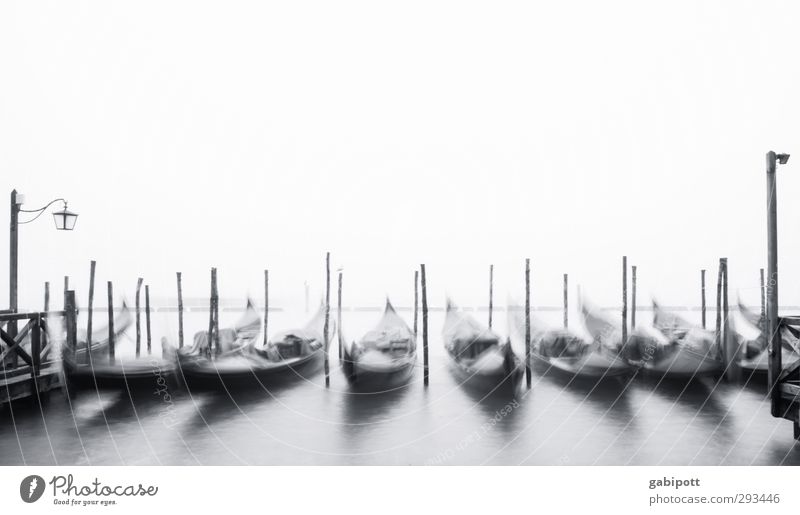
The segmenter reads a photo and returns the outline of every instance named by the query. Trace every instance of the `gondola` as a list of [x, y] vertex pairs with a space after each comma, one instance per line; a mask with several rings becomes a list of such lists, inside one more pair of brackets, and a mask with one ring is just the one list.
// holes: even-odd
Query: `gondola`
[[[375, 392], [393, 390], [406, 385], [413, 373], [416, 362], [416, 336], [403, 319], [398, 315], [387, 298], [383, 315], [377, 325], [358, 340], [348, 344], [342, 343], [342, 351], [341, 368], [349, 383], [356, 389]], [[339, 327], [340, 336], [344, 342], [344, 338]]]
[[[235, 328], [238, 343], [245, 346], [239, 349], [235, 344], [229, 352], [211, 360], [188, 362], [184, 359], [181, 369], [188, 385], [195, 387], [217, 387], [222, 383], [227, 387], [232, 387], [257, 384], [267, 385], [299, 379], [307, 379], [320, 370], [325, 354], [324, 340], [325, 306], [323, 303], [313, 318], [302, 328], [276, 333], [265, 345], [262, 339], [253, 337], [250, 331], [257, 329], [258, 324], [244, 320]], [[328, 343], [335, 330], [334, 322], [329, 318]]]
[[[150, 356], [135, 357], [127, 355], [118, 355], [113, 359], [107, 354], [110, 343], [109, 337], [99, 340], [96, 345], [93, 341], [88, 357], [86, 350], [86, 333], [82, 333], [83, 347], [72, 350], [62, 345], [62, 359], [63, 369], [69, 386], [79, 388], [90, 387], [129, 390], [145, 387], [157, 388], [171, 373], [173, 363], [160, 357]], [[117, 343], [130, 326], [132, 317], [127, 307], [123, 302], [123, 309], [115, 318], [114, 325], [115, 339]], [[99, 334], [104, 329], [99, 329], [92, 334]]]
[[[720, 374], [724, 369], [724, 364], [719, 346], [716, 342], [715, 333], [695, 326], [677, 314], [665, 311], [658, 303], [653, 301], [653, 327], [657, 332], [650, 331], [646, 337], [639, 336], [635, 331], [627, 345], [628, 355], [639, 359], [638, 363], [646, 370], [656, 374], [669, 376], [690, 377]], [[664, 338], [657, 338], [658, 334]]]
[[524, 364], [513, 351], [510, 339], [503, 342], [498, 334], [482, 325], [471, 315], [460, 310], [448, 299], [443, 330], [444, 345], [450, 360], [451, 370], [460, 384], [489, 393], [503, 391], [515, 392], [523, 375]]
[[[575, 331], [565, 328], [557, 328], [551, 327], [538, 317], [531, 315], [530, 319], [531, 339], [531, 355], [534, 362], [544, 366], [546, 371], [553, 369], [572, 376], [598, 379], [616, 377], [629, 373], [632, 368], [629, 362], [616, 351], [596, 341], [589, 341]], [[516, 340], [524, 342], [525, 320], [523, 311], [508, 309], [510, 332]]]
[[[766, 374], [769, 368], [769, 358], [768, 347], [763, 326], [764, 320], [760, 315], [751, 311], [739, 300], [738, 304], [740, 317], [729, 317], [729, 325], [732, 334], [742, 352], [742, 357], [738, 364], [741, 369], [745, 372], [745, 376], [761, 375]], [[795, 334], [788, 327], [782, 327], [780, 331], [782, 346], [782, 364], [784, 368], [800, 358], [800, 342]]]
[[210, 346], [208, 331], [200, 331], [194, 335], [193, 344], [177, 349], [175, 355], [176, 373], [186, 386], [197, 388], [210, 387], [214, 388], [219, 387], [221, 381], [224, 385], [233, 384], [244, 379], [253, 377], [253, 370], [266, 361], [255, 352], [254, 348], [261, 333], [261, 319], [252, 302], [248, 300], [246, 309], [242, 316], [233, 327], [221, 329], [219, 333], [219, 349]]

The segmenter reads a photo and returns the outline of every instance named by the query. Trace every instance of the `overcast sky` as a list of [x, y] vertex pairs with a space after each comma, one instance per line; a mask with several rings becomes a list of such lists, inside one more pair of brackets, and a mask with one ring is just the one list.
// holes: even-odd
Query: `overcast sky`
[[[175, 271], [184, 271], [186, 296], [207, 296], [209, 267], [218, 266], [222, 296], [261, 295], [264, 268], [271, 269], [273, 303], [293, 308], [301, 298], [305, 279], [317, 296], [324, 277], [324, 253], [331, 250], [333, 267], [345, 267], [345, 299], [356, 304], [379, 304], [387, 293], [403, 304], [411, 298], [414, 266], [427, 262], [432, 303], [441, 304], [446, 291], [462, 304], [485, 303], [489, 263], [496, 265], [498, 303], [509, 293], [521, 299], [525, 257], [532, 258], [535, 304], [559, 304], [562, 272], [602, 304], [619, 304], [622, 254], [639, 267], [640, 303], [652, 293], [671, 304], [699, 304], [699, 270], [707, 267], [712, 290], [719, 256], [730, 258], [731, 288], [757, 303], [758, 269], [766, 263], [764, 154], [769, 150], [799, 154], [780, 170], [781, 301], [800, 305], [800, 202], [800, 85], [800, 6], [795, 2], [503, 2], [435, 1], [374, 2], [26, 1], [0, 3], [0, 163], [4, 200], [14, 186], [25, 195], [27, 209], [64, 195], [80, 216], [74, 233], [55, 232], [50, 215], [20, 229], [20, 306], [40, 307], [44, 280], [52, 281], [58, 299], [63, 275], [71, 275], [84, 304], [90, 259], [98, 260], [98, 281], [113, 280], [118, 291], [131, 297], [137, 275], [147, 278], [154, 296], [175, 296]], [[0, 288], [7, 303], [7, 252], [1, 252]], [[7, 228], [8, 208], [1, 209], [0, 223]]]

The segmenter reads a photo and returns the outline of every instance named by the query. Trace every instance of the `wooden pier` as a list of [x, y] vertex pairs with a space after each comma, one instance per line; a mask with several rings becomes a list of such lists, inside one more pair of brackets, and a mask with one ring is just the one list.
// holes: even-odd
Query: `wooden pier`
[[[26, 398], [38, 398], [39, 394], [64, 386], [61, 363], [61, 358], [55, 350], [56, 346], [48, 335], [48, 323], [59, 318], [64, 319], [66, 329], [66, 339], [74, 345], [76, 333], [74, 292], [68, 292], [67, 298], [68, 302], [65, 311], [20, 313], [5, 311], [0, 314], [0, 336], [2, 340], [0, 356], [0, 404]], [[25, 324], [18, 330], [18, 324]]]

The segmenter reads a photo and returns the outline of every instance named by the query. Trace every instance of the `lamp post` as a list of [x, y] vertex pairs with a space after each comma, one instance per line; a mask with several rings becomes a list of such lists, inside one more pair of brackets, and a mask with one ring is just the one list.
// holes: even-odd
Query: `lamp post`
[[[18, 239], [19, 225], [30, 223], [39, 218], [47, 208], [57, 202], [63, 202], [63, 210], [53, 212], [55, 225], [57, 230], [74, 230], [78, 214], [68, 211], [67, 202], [62, 198], [54, 199], [43, 207], [38, 209], [28, 210], [21, 207], [24, 202], [24, 196], [13, 189], [10, 200], [10, 247], [9, 270], [9, 309], [13, 312], [18, 311]], [[20, 213], [27, 213], [36, 214], [31, 219], [23, 221], [19, 220]], [[10, 322], [9, 330], [13, 338], [16, 334], [16, 324]]]
[[766, 154], [767, 165], [766, 169], [767, 187], [768, 257], [768, 278], [766, 296], [766, 331], [769, 353], [768, 379], [771, 398], [771, 412], [774, 417], [782, 417], [783, 415], [780, 411], [780, 392], [777, 387], [778, 378], [782, 370], [781, 355], [781, 348], [782, 344], [778, 324], [778, 253], [777, 230], [777, 195], [776, 172], [777, 164], [786, 164], [789, 158], [789, 154], [778, 154], [771, 151]]

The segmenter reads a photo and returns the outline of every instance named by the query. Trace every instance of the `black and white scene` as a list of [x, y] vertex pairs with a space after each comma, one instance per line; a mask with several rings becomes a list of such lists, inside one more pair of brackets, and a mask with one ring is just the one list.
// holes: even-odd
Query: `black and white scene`
[[25, 466], [178, 465], [586, 465], [711, 466], [800, 465], [800, 202], [800, 74], [798, 68], [800, 5], [792, 2], [476, 1], [213, 2], [25, 1], [0, 2], [0, 138], [3, 250], [0, 254], [0, 464]]

